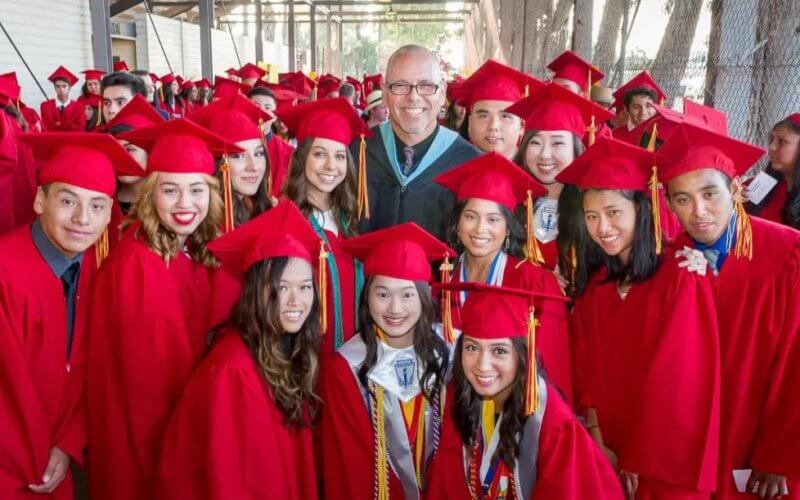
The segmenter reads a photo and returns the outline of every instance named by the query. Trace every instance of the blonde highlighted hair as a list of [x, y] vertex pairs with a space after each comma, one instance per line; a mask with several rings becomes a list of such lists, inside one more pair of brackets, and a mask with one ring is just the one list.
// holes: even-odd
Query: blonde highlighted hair
[[[147, 177], [141, 187], [140, 193], [131, 210], [131, 217], [123, 225], [124, 230], [136, 221], [140, 221], [141, 225], [137, 230], [137, 237], [141, 236], [149, 247], [167, 263], [183, 250], [179, 247], [178, 236], [162, 223], [157, 211], [154, 197], [160, 180], [160, 173], [154, 172]], [[218, 237], [220, 233], [219, 228], [223, 220], [224, 204], [220, 192], [219, 182], [215, 177], [207, 175], [201, 175], [209, 188], [209, 207], [208, 214], [198, 227], [187, 239], [187, 251], [191, 258], [207, 267], [217, 266], [218, 262], [206, 247], [207, 243]]]

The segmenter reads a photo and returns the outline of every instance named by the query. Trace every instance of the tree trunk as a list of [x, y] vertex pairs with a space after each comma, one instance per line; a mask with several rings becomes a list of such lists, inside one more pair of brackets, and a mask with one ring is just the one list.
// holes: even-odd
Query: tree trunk
[[546, 26], [545, 39], [545, 43], [541, 45], [542, 49], [540, 53], [540, 58], [536, 69], [539, 74], [543, 73], [546, 65], [566, 49], [568, 39], [567, 34], [567, 24], [570, 12], [573, 4], [573, 0], [557, 0], [558, 2], [554, 9], [551, 8], [551, 13], [548, 17], [549, 21]]
[[623, 4], [628, 0], [606, 0], [600, 25], [597, 42], [595, 46], [593, 62], [597, 66], [605, 73], [609, 75], [613, 68], [615, 60], [617, 43], [620, 32], [620, 26], [622, 19]]
[[666, 93], [670, 101], [681, 92], [680, 84], [685, 72], [689, 60], [691, 46], [694, 38], [704, 0], [675, 0], [672, 12], [651, 70], [652, 75]]
[[573, 18], [572, 50], [587, 61], [592, 59], [592, 42], [593, 20], [593, 0], [575, 0], [575, 4]]
[[711, 7], [711, 26], [710, 30], [708, 52], [707, 56], [704, 98], [703, 100], [705, 105], [713, 107], [715, 98], [715, 91], [719, 64], [721, 36], [721, 17], [723, 6], [723, 0], [712, 0]]

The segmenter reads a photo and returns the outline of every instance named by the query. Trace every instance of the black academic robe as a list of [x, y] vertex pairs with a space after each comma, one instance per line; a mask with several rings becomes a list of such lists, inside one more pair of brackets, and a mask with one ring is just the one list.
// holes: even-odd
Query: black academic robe
[[[366, 140], [366, 159], [370, 213], [370, 218], [362, 220], [361, 232], [368, 232], [407, 222], [414, 222], [441, 240], [446, 240], [446, 227], [456, 200], [452, 192], [433, 181], [436, 176], [480, 155], [480, 151], [466, 141], [459, 137], [423, 172], [403, 188], [392, 168], [380, 133], [376, 126], [371, 137]], [[358, 159], [358, 139], [351, 146], [354, 157]]]

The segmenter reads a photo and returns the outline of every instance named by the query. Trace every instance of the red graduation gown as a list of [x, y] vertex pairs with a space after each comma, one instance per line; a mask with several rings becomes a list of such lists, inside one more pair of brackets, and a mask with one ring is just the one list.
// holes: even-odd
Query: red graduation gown
[[83, 390], [85, 378], [84, 328], [87, 309], [86, 305], [95, 272], [94, 248], [87, 249], [80, 267], [71, 353], [67, 358], [66, 305], [62, 284], [37, 249], [31, 236], [30, 227], [26, 225], [2, 237], [0, 247], [4, 257], [0, 264], [0, 381], [0, 498], [11, 500], [51, 498], [72, 499], [72, 480], [69, 473], [52, 495], [47, 496], [31, 493], [27, 484], [39, 484], [48, 462], [51, 447], [57, 446], [81, 465], [85, 440]]
[[270, 164], [270, 172], [272, 184], [272, 195], [278, 199], [281, 195], [282, 187], [288, 175], [291, 157], [295, 149], [289, 144], [273, 133], [267, 141], [267, 148]]
[[57, 131], [61, 131], [80, 132], [85, 131], [85, 108], [73, 100], [69, 101], [63, 112], [59, 110], [54, 98], [43, 102], [40, 107], [41, 112], [43, 129], [48, 132]]
[[711, 284], [708, 280], [678, 267], [672, 249], [667, 249], [661, 265], [654, 276], [646, 281], [633, 284], [624, 301], [619, 295], [616, 282], [606, 282], [603, 269], [596, 273], [585, 293], [577, 299], [573, 313], [572, 331], [574, 344], [575, 392], [578, 406], [595, 408], [606, 445], [617, 453], [619, 468], [639, 474], [641, 484], [636, 498], [688, 499], [693, 498], [708, 498], [715, 489], [719, 430], [720, 385], [718, 328]]
[[89, 351], [87, 395], [88, 401], [89, 488], [93, 498], [136, 499], [150, 498], [154, 492], [156, 458], [168, 417], [192, 370], [204, 352], [208, 324], [209, 270], [181, 253], [168, 265], [139, 238], [137, 224], [128, 229], [99, 272], [92, 300], [92, 312], [88, 332]]
[[310, 428], [293, 425], [288, 427], [250, 353], [236, 330], [222, 331], [210, 352], [193, 373], [175, 408], [165, 432], [158, 470], [157, 496], [166, 500], [187, 499], [212, 499], [261, 500], [270, 498], [292, 500], [312, 500], [318, 497]]
[[775, 222], [779, 224], [784, 224], [781, 212], [786, 202], [787, 192], [787, 183], [783, 180], [779, 180], [777, 185], [773, 188], [774, 192], [770, 200], [757, 216], [763, 219]]
[[27, 124], [28, 128], [28, 132], [42, 132], [42, 121], [38, 113], [34, 109], [27, 106], [23, 103], [20, 103], [19, 109], [20, 113], [24, 119]]
[[[345, 239], [325, 230], [329, 245], [329, 251], [333, 254], [337, 267], [339, 283], [339, 294], [341, 302], [340, 308], [343, 328], [342, 343], [346, 342], [353, 336], [356, 329], [356, 317], [355, 312], [357, 296], [355, 296], [356, 272], [353, 259], [339, 244]], [[335, 322], [334, 310], [333, 279], [330, 267], [327, 268], [327, 327], [323, 335], [321, 347], [321, 352], [327, 355], [336, 351], [334, 334]]]
[[[736, 492], [731, 470], [754, 468], [768, 472], [787, 474], [796, 478], [788, 484], [792, 495], [800, 495], [800, 462], [798, 458], [800, 410], [796, 400], [800, 359], [800, 309], [796, 302], [797, 286], [800, 281], [800, 232], [752, 216], [753, 259], [739, 258], [730, 253], [716, 278], [711, 275], [719, 321], [722, 380], [718, 499], [753, 498]], [[695, 246], [686, 233], [679, 235], [676, 246]]]
[[[541, 323], [537, 330], [537, 349], [541, 356], [544, 370], [549, 376], [552, 383], [561, 390], [568, 401], [572, 401], [572, 367], [567, 312], [565, 304], [553, 301], [546, 301], [542, 303], [542, 311], [536, 311]], [[508, 254], [501, 285], [556, 295], [562, 294], [553, 272], [526, 262], [519, 266], [520, 260]], [[454, 292], [451, 296], [453, 324], [455, 328], [461, 329], [461, 313], [460, 294]], [[459, 264], [454, 269], [452, 281], [458, 283], [461, 271]]]
[[[620, 484], [613, 470], [600, 449], [578, 422], [567, 404], [562, 400], [553, 387], [548, 385], [547, 405], [545, 410], [539, 437], [539, 449], [535, 484], [530, 500], [599, 500], [610, 499], [621, 500], [623, 496]], [[464, 464], [463, 445], [451, 411], [446, 411], [437, 456], [430, 468], [430, 482], [426, 497], [431, 499], [466, 500], [471, 499]], [[447, 408], [453, 408], [453, 390], [448, 388]]]

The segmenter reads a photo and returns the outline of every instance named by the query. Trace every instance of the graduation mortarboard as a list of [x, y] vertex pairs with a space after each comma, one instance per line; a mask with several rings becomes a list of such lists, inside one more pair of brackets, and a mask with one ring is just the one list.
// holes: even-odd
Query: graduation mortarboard
[[226, 78], [216, 75], [214, 85], [214, 98], [224, 98], [239, 93], [246, 94], [253, 88], [249, 85], [245, 84]]
[[195, 82], [196, 86], [199, 88], [203, 88], [207, 89], [211, 88], [211, 84], [207, 79], [203, 78]]
[[261, 125], [265, 122], [271, 121], [275, 117], [272, 113], [265, 111], [240, 93], [236, 93], [218, 100], [192, 113], [189, 119], [222, 137], [228, 141], [234, 143], [252, 139], [260, 139], [262, 135]]
[[116, 72], [126, 72], [130, 71], [130, 70], [127, 64], [124, 60], [119, 60], [113, 64], [113, 70]]
[[700, 104], [688, 99], [683, 99], [683, 110], [685, 115], [691, 116], [703, 122], [706, 127], [720, 134], [728, 135], [727, 120], [725, 113], [712, 107]]
[[171, 84], [172, 82], [177, 81], [175, 76], [173, 73], [169, 73], [160, 77], [160, 80], [162, 84], [166, 86]]
[[376, 74], [370, 75], [364, 75], [363, 84], [364, 94], [368, 95], [372, 92], [381, 88], [383, 81], [383, 75], [380, 73]]
[[106, 73], [104, 70], [94, 69], [88, 69], [80, 72], [85, 75], [84, 76], [85, 81], [96, 80], [101, 80]]
[[538, 409], [538, 395], [536, 351], [536, 330], [538, 321], [535, 314], [536, 305], [546, 300], [565, 302], [569, 299], [562, 295], [554, 295], [513, 288], [494, 286], [480, 283], [460, 282], [441, 285], [444, 290], [469, 292], [462, 308], [461, 315], [462, 335], [481, 340], [497, 340], [501, 339], [527, 337], [528, 343], [527, 349], [528, 367], [525, 403], [525, 414], [530, 415]]
[[253, 78], [260, 79], [264, 77], [267, 72], [263, 69], [251, 63], [247, 63], [238, 70], [237, 75], [238, 76], [243, 79]]
[[793, 113], [785, 118], [785, 120], [793, 123], [799, 126], [800, 126], [800, 113]]
[[283, 199], [276, 206], [208, 244], [208, 249], [221, 261], [236, 271], [243, 274], [254, 264], [266, 259], [280, 257], [300, 258], [316, 266], [321, 246], [321, 240], [308, 221], [291, 201]]
[[594, 121], [601, 123], [614, 117], [611, 112], [587, 99], [572, 92], [560, 85], [551, 83], [539, 90], [535, 94], [520, 101], [506, 109], [507, 112], [515, 114], [525, 119], [526, 130], [565, 130], [573, 133], [580, 137], [586, 132], [588, 126]]
[[182, 91], [190, 90], [196, 88], [196, 83], [191, 80], [184, 80], [180, 85], [179, 89]]
[[501, 154], [490, 152], [469, 161], [436, 177], [434, 181], [454, 192], [459, 202], [471, 198], [478, 198], [496, 202], [514, 213], [517, 206], [524, 203], [526, 207], [527, 240], [525, 250], [526, 260], [538, 265], [544, 261], [543, 257], [534, 236], [533, 225], [534, 199], [547, 194], [546, 190], [531, 176]]
[[164, 122], [164, 118], [155, 110], [154, 106], [138, 93], [108, 122], [108, 130], [117, 125], [124, 124], [135, 129], [144, 128]]
[[[651, 105], [656, 112], [653, 116], [636, 127], [625, 135], [626, 142], [635, 145], [646, 147], [654, 152], [660, 144], [654, 140], [654, 136], [660, 142], [666, 141], [680, 124], [686, 123], [699, 128], [705, 128], [727, 136], [724, 114], [721, 119], [707, 114], [711, 121], [698, 116], [687, 113], [682, 113], [657, 104]], [[647, 137], [647, 144], [642, 143]]]
[[57, 80], [61, 79], [66, 80], [70, 87], [79, 81], [78, 77], [71, 72], [63, 66], [60, 66], [55, 70], [48, 76], [48, 80], [54, 83]]
[[293, 90], [287, 88], [281, 84], [274, 84], [261, 81], [256, 82], [256, 86], [268, 89], [271, 91], [276, 102], [276, 109], [282, 109], [292, 107], [299, 100], [307, 100], [308, 96], [303, 95], [293, 91]]
[[[667, 183], [678, 176], [701, 169], [712, 168], [720, 171], [731, 179], [743, 174], [764, 155], [764, 149], [712, 131], [703, 127], [697, 127], [687, 124], [680, 124], [656, 154], [656, 161], [662, 182]], [[745, 256], [752, 259], [752, 233], [748, 214], [744, 211], [743, 198], [739, 195], [734, 198], [734, 207], [736, 214], [736, 233], [735, 256], [740, 257]]]
[[321, 76], [318, 81], [317, 88], [317, 98], [325, 98], [329, 93], [334, 91], [338, 91], [341, 84], [341, 80], [333, 75], [327, 74]]
[[459, 102], [470, 108], [477, 102], [485, 100], [505, 101], [514, 103], [527, 96], [534, 93], [545, 84], [539, 80], [519, 70], [490, 59], [486, 62], [459, 86], [453, 93], [454, 98]]
[[630, 91], [639, 88], [644, 88], [654, 92], [657, 95], [656, 104], [663, 105], [667, 95], [647, 71], [642, 71], [620, 87], [613, 93], [615, 100], [613, 105], [617, 110], [624, 106], [625, 95]]
[[122, 134], [118, 137], [148, 150], [148, 172], [185, 173], [197, 173], [209, 175], [213, 175], [215, 168], [214, 156], [220, 156], [224, 154], [242, 152], [242, 149], [200, 126], [186, 119], [177, 119]]
[[592, 85], [601, 80], [605, 75], [597, 68], [573, 52], [568, 50], [563, 53], [548, 64], [547, 68], [554, 72], [553, 79], [558, 78], [565, 79], [575, 83], [589, 97]]
[[113, 198], [117, 188], [116, 180], [117, 176], [143, 176], [142, 168], [114, 138], [106, 134], [89, 134], [78, 132], [47, 132], [45, 133], [24, 133], [19, 135], [20, 139], [30, 146], [36, 159], [42, 162], [39, 168], [39, 184], [43, 186], [55, 182], [59, 182], [98, 192]]
[[0, 105], [6, 105], [11, 101], [18, 101], [21, 91], [20, 86], [16, 83], [15, 78], [12, 78], [11, 75], [0, 75]]

